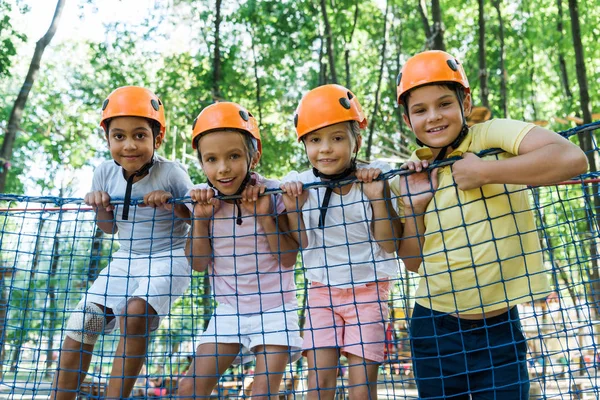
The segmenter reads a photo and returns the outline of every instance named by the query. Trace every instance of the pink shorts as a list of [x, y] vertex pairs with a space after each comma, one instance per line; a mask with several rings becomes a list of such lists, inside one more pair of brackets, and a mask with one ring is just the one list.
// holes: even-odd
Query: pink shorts
[[306, 323], [305, 322], [303, 348], [304, 352], [320, 348], [339, 347], [342, 353], [355, 355], [368, 360], [380, 363], [384, 361], [385, 335], [385, 325], [388, 315], [389, 281], [381, 281], [346, 289], [327, 286], [313, 281], [308, 292], [308, 303]]

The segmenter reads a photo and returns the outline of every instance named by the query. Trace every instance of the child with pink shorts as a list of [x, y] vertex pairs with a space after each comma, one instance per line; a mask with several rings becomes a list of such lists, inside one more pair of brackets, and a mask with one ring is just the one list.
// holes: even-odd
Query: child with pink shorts
[[[304, 144], [312, 169], [301, 173], [291, 172], [283, 180], [284, 201], [290, 227], [301, 247], [306, 276], [310, 283], [303, 349], [308, 359], [308, 399], [334, 399], [340, 354], [347, 356], [349, 367], [349, 393], [351, 399], [377, 398], [377, 383], [378, 367], [384, 359], [385, 337], [385, 321], [388, 314], [389, 278], [397, 276], [398, 266], [395, 255], [398, 228], [396, 214], [390, 201], [389, 189], [386, 181], [373, 181], [379, 174], [390, 167], [380, 162], [356, 166], [356, 156], [362, 141], [360, 130], [366, 128], [367, 122], [357, 98], [347, 89], [338, 85], [325, 85], [312, 90], [303, 97], [296, 112], [295, 122], [298, 138]], [[302, 185], [354, 177], [360, 182], [315, 189], [305, 190]]]

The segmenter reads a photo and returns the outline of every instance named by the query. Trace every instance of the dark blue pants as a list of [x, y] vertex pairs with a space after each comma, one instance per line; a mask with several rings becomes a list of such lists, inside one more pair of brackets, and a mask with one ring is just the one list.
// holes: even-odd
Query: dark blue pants
[[513, 307], [508, 313], [483, 320], [471, 320], [459, 319], [444, 313], [431, 310], [416, 304], [411, 320], [410, 332], [414, 367], [419, 396], [423, 399], [469, 399], [469, 393], [474, 400], [493, 399], [510, 400], [529, 399], [529, 380], [526, 361], [527, 349], [526, 340], [522, 332], [517, 308]]

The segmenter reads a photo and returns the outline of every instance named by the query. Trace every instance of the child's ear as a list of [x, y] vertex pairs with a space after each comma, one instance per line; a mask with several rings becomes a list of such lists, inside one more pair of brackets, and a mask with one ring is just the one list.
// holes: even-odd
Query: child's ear
[[360, 149], [362, 144], [362, 135], [358, 134], [356, 138], [356, 143], [355, 148], [353, 152], [357, 154]]
[[254, 169], [258, 164], [259, 161], [261, 157], [261, 153], [257, 151], [256, 152], [253, 157], [251, 161], [250, 168], [250, 169]]
[[465, 117], [467, 117], [471, 114], [472, 110], [472, 101], [471, 94], [469, 93], [467, 93], [463, 101], [463, 108]]
[[154, 149], [156, 150], [161, 146], [163, 139], [162, 135], [157, 135], [155, 139]]
[[410, 119], [409, 119], [407, 114], [405, 113], [402, 114], [404, 122], [412, 131], [412, 126], [410, 122]]

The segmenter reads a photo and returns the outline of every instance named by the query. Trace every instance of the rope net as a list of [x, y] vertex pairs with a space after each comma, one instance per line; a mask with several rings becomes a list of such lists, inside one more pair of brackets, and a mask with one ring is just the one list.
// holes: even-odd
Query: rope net
[[[140, 376], [120, 376], [136, 380], [130, 398], [176, 398], [178, 385], [193, 363], [194, 351], [202, 341], [202, 332], [219, 311], [222, 318], [233, 318], [234, 329], [213, 327], [214, 342], [227, 337], [234, 342], [247, 316], [258, 315], [260, 323], [252, 328], [258, 337], [250, 350], [244, 345], [238, 354], [229, 354], [229, 361], [238, 360], [219, 377], [212, 398], [250, 398], [259, 358], [272, 351], [289, 355], [279, 388], [280, 399], [306, 398], [309, 391], [307, 357], [296, 358], [302, 345], [289, 337], [310, 336], [315, 342], [329, 333], [308, 310], [309, 278], [322, 272], [335, 282], [337, 255], [356, 260], [350, 245], [366, 246], [380, 263], [399, 263], [398, 273], [389, 278], [389, 297], [364, 301], [353, 288], [337, 282], [321, 289], [352, 311], [374, 303], [385, 316], [379, 321], [365, 323], [381, 324], [382, 336], [377, 340], [359, 330], [358, 340], [344, 345], [363, 349], [342, 355], [329, 369], [335, 370], [334, 398], [346, 398], [354, 386], [349, 379], [356, 353], [367, 355], [367, 347], [379, 347], [384, 358], [377, 370], [377, 398], [417, 399], [415, 364], [427, 357], [411, 352], [411, 336], [428, 341], [439, 366], [456, 355], [443, 355], [441, 337], [456, 337], [464, 346], [459, 358], [469, 367], [469, 358], [479, 351], [494, 357], [498, 350], [516, 352], [520, 339], [513, 334], [506, 348], [491, 337], [482, 349], [470, 342], [467, 330], [483, 327], [467, 321], [451, 328], [452, 334], [438, 329], [453, 319], [445, 314], [423, 316], [435, 321], [432, 333], [411, 331], [411, 319], [437, 301], [446, 305], [449, 313], [466, 310], [459, 303], [466, 297], [479, 308], [516, 304], [526, 342], [527, 370], [521, 381], [529, 381], [531, 398], [578, 399], [598, 398], [600, 288], [598, 261], [600, 178], [595, 171], [559, 185], [520, 189], [514, 192], [485, 193], [486, 205], [497, 196], [528, 196], [533, 214], [536, 226], [512, 233], [519, 260], [525, 263], [525, 279], [503, 270], [501, 281], [483, 284], [485, 278], [473, 272], [512, 262], [499, 250], [488, 258], [490, 262], [478, 262], [477, 245], [504, 239], [499, 233], [477, 238], [463, 233], [464, 243], [443, 242], [441, 249], [426, 255], [422, 275], [448, 274], [446, 269], [427, 269], [429, 257], [442, 260], [458, 248], [468, 248], [473, 258], [465, 261], [465, 280], [451, 281], [442, 289], [417, 290], [420, 277], [405, 270], [394, 254], [377, 253], [376, 240], [370, 235], [356, 237], [360, 227], [346, 221], [346, 210], [369, 201], [365, 197], [358, 203], [331, 202], [327, 212], [328, 224], [342, 234], [339, 247], [314, 246], [326, 256], [320, 271], [303, 268], [311, 256], [311, 248], [300, 251], [295, 267], [267, 273], [275, 276], [270, 280], [258, 274], [264, 256], [272, 254], [259, 249], [249, 254], [243, 244], [260, 240], [261, 232], [249, 236], [211, 232], [210, 237], [228, 242], [234, 256], [213, 262], [230, 263], [230, 272], [221, 273], [219, 282], [215, 282], [215, 270], [209, 267], [207, 272], [192, 272], [184, 253], [172, 248], [161, 253], [163, 269], [148, 264], [148, 257], [130, 251], [116, 235], [105, 234], [96, 226], [95, 213], [78, 199], [5, 195], [0, 220], [0, 368], [0, 398], [30, 399], [48, 397], [61, 354], [61, 347], [69, 333], [69, 318], [78, 313], [86, 317], [77, 304], [91, 296], [88, 290], [95, 281], [108, 285], [112, 264], [122, 264], [120, 293], [104, 292], [104, 299], [122, 296], [128, 300], [140, 298], [154, 307], [157, 315], [145, 319], [146, 329], [128, 335], [150, 339]], [[103, 398], [116, 361], [114, 357], [123, 329], [108, 329], [123, 324], [124, 310], [113, 309], [113, 316], [93, 347], [79, 347], [91, 360], [86, 378], [75, 389], [81, 398]], [[465, 231], [469, 224], [461, 210], [474, 205], [467, 202], [452, 209], [429, 208], [427, 212], [439, 219], [440, 228], [431, 235], [451, 235], [452, 229]], [[214, 287], [228, 282], [231, 289], [250, 281], [293, 283], [275, 291], [266, 285], [258, 292], [214, 300]], [[136, 224], [154, 227], [155, 219], [135, 220], [140, 200], [133, 200], [130, 213], [131, 241], [153, 239], [152, 229], [143, 231], [147, 237], [136, 236]], [[535, 282], [546, 278], [550, 286], [543, 292], [511, 299], [510, 282], [531, 287], [526, 292], [535, 292]], [[517, 220], [515, 213], [496, 215], [492, 207], [471, 224], [491, 224], [495, 219]], [[285, 313], [275, 313], [269, 302], [257, 304], [251, 302], [257, 295], [270, 296], [287, 305]], [[257, 264], [256, 274], [237, 274], [235, 265], [242, 257]], [[171, 286], [159, 300], [151, 298], [156, 280], [142, 278], [158, 277]], [[535, 233], [542, 250], [529, 255], [523, 237]], [[489, 287], [501, 287], [503, 301], [486, 298]], [[591, 135], [598, 124], [562, 133]], [[266, 336], [288, 343], [290, 347], [267, 347]], [[291, 320], [283, 330], [273, 327], [282, 314]], [[233, 207], [229, 221], [231, 230], [236, 233], [237, 210]], [[385, 175], [389, 178], [406, 173], [396, 169]], [[340, 300], [340, 290], [350, 292], [349, 300]], [[350, 281], [361, 283], [361, 275], [351, 273]], [[347, 322], [347, 332], [363, 321]], [[230, 303], [229, 310], [216, 309], [219, 303]], [[444, 221], [460, 220], [451, 230]], [[476, 393], [475, 383], [465, 377], [468, 386]], [[434, 374], [426, 384], [438, 385]], [[322, 185], [308, 185], [308, 189], [318, 191]], [[174, 265], [184, 262], [186, 268], [175, 270]], [[170, 233], [172, 243], [183, 238]], [[121, 212], [122, 203], [116, 202], [116, 214]], [[326, 236], [328, 228], [317, 228], [313, 227]], [[594, 140], [593, 158], [599, 155]], [[539, 259], [543, 265], [526, 265]], [[366, 355], [363, 365], [373, 364]], [[437, 190], [457, 190], [453, 187], [441, 187]], [[245, 349], [257, 352], [255, 359]], [[442, 389], [442, 398], [452, 398]], [[83, 361], [74, 369], [85, 369]], [[286, 252], [275, 254], [280, 260]], [[342, 218], [337, 220], [336, 206]]]

